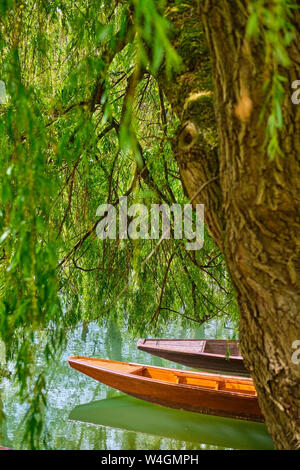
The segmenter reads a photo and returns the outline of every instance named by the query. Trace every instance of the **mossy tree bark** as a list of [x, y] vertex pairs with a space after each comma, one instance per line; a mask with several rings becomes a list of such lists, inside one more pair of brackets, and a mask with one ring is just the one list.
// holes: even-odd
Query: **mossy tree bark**
[[[238, 0], [212, 0], [204, 2], [190, 1], [190, 5], [181, 7], [169, 1], [169, 17], [175, 28], [173, 42], [183, 59], [183, 67], [172, 82], [161, 76], [161, 85], [182, 123], [174, 142], [174, 150], [185, 190], [194, 203], [204, 203], [207, 227], [215, 241], [224, 254], [236, 293], [241, 315], [240, 330], [241, 350], [256, 385], [260, 404], [270, 433], [277, 448], [300, 449], [300, 366], [292, 362], [292, 343], [300, 337], [300, 107], [292, 104], [292, 82], [300, 77], [300, 14], [295, 12], [296, 38], [289, 50], [292, 66], [280, 72], [287, 78], [283, 112], [284, 127], [280, 144], [285, 156], [270, 161], [264, 145], [266, 133], [266, 120], [261, 123], [259, 117], [266, 98], [263, 86], [266, 78], [271, 72], [266, 64], [263, 44], [246, 39], [245, 29], [248, 18], [247, 7]], [[209, 83], [210, 68], [213, 84]]]

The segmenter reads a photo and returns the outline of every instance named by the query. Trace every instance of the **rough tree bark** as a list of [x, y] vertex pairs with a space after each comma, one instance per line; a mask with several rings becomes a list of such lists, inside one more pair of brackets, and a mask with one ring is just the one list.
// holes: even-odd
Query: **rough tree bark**
[[[292, 343], [300, 338], [300, 108], [291, 102], [291, 83], [300, 77], [300, 14], [295, 12], [296, 38], [289, 50], [292, 66], [280, 72], [287, 77], [285, 99], [283, 105], [284, 128], [281, 134], [281, 147], [285, 155], [270, 162], [265, 148], [266, 122], [259, 123], [259, 116], [266, 97], [262, 87], [267, 73], [263, 45], [246, 38], [245, 29], [248, 18], [247, 5], [239, 0], [211, 0], [202, 2], [190, 0], [181, 7], [173, 1], [168, 2], [168, 15], [175, 28], [173, 42], [183, 60], [183, 67], [172, 82], [161, 76], [161, 85], [182, 123], [174, 143], [174, 150], [185, 190], [194, 203], [205, 203], [206, 224], [213, 238], [224, 254], [236, 293], [241, 315], [240, 328], [241, 349], [258, 391], [259, 402], [265, 417], [267, 426], [277, 448], [300, 449], [300, 366], [292, 362]], [[213, 87], [208, 79], [210, 66], [213, 79]]]

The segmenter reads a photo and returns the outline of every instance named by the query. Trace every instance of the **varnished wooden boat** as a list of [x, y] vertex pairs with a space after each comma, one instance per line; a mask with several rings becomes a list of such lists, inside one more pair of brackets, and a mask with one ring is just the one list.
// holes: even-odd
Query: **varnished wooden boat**
[[251, 378], [238, 377], [207, 373], [155, 367], [138, 364], [77, 356], [67, 358], [70, 366], [87, 375], [109, 386], [141, 399], [172, 408], [183, 409], [189, 411], [260, 422], [265, 421], [258, 404], [256, 391]]
[[151, 354], [189, 367], [217, 371], [234, 374], [241, 373], [245, 375], [250, 375], [243, 364], [243, 358], [240, 353], [238, 341], [218, 340], [214, 339], [210, 340], [204, 340], [192, 339], [188, 340], [182, 339], [138, 339], [137, 348]]

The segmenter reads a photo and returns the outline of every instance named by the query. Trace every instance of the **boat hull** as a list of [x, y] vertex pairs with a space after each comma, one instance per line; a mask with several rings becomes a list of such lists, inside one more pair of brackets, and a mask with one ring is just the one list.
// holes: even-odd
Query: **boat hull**
[[[237, 373], [249, 376], [249, 373], [245, 367], [242, 356], [239, 355], [226, 357], [226, 354], [220, 354], [217, 352], [213, 352], [213, 347], [209, 340], [148, 340], [140, 339], [137, 344], [137, 348], [152, 355], [166, 359], [173, 362], [193, 368], [210, 370], [233, 374]], [[227, 345], [228, 341], [218, 340], [213, 340], [215, 345], [219, 343], [220, 346]], [[211, 352], [204, 352], [204, 348], [210, 345]]]
[[[180, 383], [171, 383], [160, 380], [155, 380], [151, 378], [101, 367], [94, 364], [84, 362], [84, 358], [73, 357], [68, 359], [70, 366], [96, 380], [121, 391], [140, 399], [172, 408], [213, 415], [260, 422], [264, 421], [256, 396], [243, 395], [231, 392], [225, 392], [217, 390], [203, 389]], [[158, 368], [151, 367], [151, 370], [157, 369], [158, 370], [168, 371], [173, 375], [177, 373], [182, 376], [185, 371], [178, 370], [174, 369]], [[148, 367], [138, 364], [130, 364], [130, 366], [135, 366], [137, 371], [142, 368]], [[189, 372], [194, 378], [202, 373], [197, 373]], [[211, 378], [216, 377], [212, 375]]]

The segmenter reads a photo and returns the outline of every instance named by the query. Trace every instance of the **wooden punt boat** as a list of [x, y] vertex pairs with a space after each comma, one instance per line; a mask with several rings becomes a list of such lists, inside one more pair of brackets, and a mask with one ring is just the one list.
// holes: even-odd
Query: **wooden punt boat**
[[189, 411], [260, 422], [265, 421], [259, 407], [255, 388], [252, 379], [248, 378], [174, 369], [162, 368], [152, 366], [93, 358], [77, 356], [67, 358], [70, 366], [87, 375], [109, 386], [141, 399], [172, 408], [183, 409]]
[[193, 368], [221, 371], [223, 373], [229, 373], [233, 374], [238, 373], [249, 375], [249, 374], [243, 363], [243, 358], [240, 353], [238, 341], [218, 340], [214, 339], [210, 340], [204, 340], [192, 339], [188, 340], [182, 339], [138, 339], [137, 348], [153, 355]]

